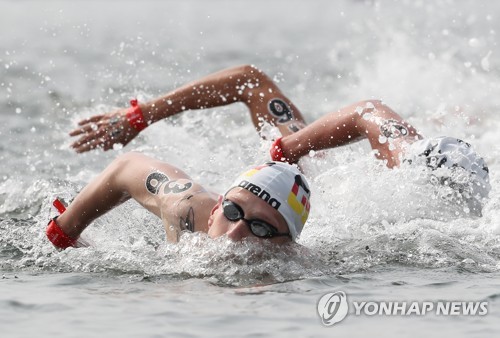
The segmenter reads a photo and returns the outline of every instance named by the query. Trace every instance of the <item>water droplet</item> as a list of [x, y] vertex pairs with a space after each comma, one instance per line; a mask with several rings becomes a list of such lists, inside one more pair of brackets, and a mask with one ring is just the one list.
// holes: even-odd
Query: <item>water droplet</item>
[[489, 59], [492, 53], [491, 49], [487, 54], [486, 56], [481, 59], [481, 68], [485, 71], [489, 71], [490, 69], [490, 63]]
[[372, 116], [372, 114], [370, 113], [366, 113], [362, 116], [364, 120], [371, 120]]
[[480, 41], [476, 38], [470, 38], [468, 44], [469, 42], [469, 46], [474, 48], [479, 46], [480, 45]]

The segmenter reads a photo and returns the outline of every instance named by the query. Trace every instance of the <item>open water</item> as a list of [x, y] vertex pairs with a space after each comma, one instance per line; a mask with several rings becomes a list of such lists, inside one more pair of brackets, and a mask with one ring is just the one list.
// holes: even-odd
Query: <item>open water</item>
[[[0, 337], [237, 337], [367, 337], [497, 337], [500, 332], [500, 174], [500, 78], [500, 3], [496, 1], [450, 0], [422, 1], [287, 0], [225, 1], [113, 1], [0, 1], [0, 251]], [[55, 195], [70, 199], [118, 154], [135, 149], [177, 165], [203, 183], [221, 192], [246, 166], [265, 160], [268, 146], [255, 132], [243, 104], [190, 113], [151, 126], [127, 147], [108, 152], [95, 151], [79, 155], [70, 150], [68, 133], [81, 118], [127, 105], [129, 98], [149, 99], [216, 70], [242, 64], [253, 64], [270, 74], [302, 111], [308, 121], [362, 99], [382, 99], [428, 136], [452, 135], [470, 141], [489, 164], [492, 190], [484, 204], [482, 217], [473, 217], [464, 206], [449, 201], [438, 188], [423, 184], [411, 167], [389, 171], [374, 159], [366, 143], [359, 143], [304, 160], [313, 191], [311, 219], [297, 246], [285, 253], [254, 244], [212, 240], [198, 234], [184, 235], [177, 246], [165, 243], [161, 222], [130, 201], [98, 220], [83, 234], [91, 247], [57, 252], [43, 235], [48, 219], [55, 214], [49, 205]], [[322, 294], [343, 290], [351, 301], [488, 302], [488, 315], [422, 315], [400, 316], [356, 315], [351, 304], [347, 318], [331, 327], [323, 326], [316, 309]]]

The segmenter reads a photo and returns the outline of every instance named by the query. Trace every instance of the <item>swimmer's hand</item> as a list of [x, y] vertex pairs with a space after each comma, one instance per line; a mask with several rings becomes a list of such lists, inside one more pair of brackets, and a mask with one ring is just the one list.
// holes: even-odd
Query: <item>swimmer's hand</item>
[[100, 115], [96, 115], [78, 122], [79, 127], [69, 133], [70, 136], [81, 136], [78, 140], [70, 145], [77, 153], [82, 153], [97, 148], [101, 148], [106, 151], [113, 148], [115, 144], [127, 145], [130, 141], [138, 135], [139, 131], [132, 127], [126, 116], [128, 109], [121, 109], [114, 112]]

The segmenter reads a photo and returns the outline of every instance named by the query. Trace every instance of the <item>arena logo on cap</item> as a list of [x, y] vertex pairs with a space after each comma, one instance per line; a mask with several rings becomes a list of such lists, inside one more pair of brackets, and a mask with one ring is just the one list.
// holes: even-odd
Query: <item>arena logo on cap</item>
[[277, 200], [278, 199], [273, 198], [269, 192], [257, 185], [248, 181], [244, 180], [242, 180], [237, 186], [247, 190], [253, 194], [260, 198], [266, 202], [275, 209], [278, 210], [282, 203]]

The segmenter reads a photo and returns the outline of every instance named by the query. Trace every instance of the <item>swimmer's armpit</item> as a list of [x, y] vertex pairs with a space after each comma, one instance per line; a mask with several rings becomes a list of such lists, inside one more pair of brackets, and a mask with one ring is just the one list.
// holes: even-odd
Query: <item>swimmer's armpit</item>
[[[193, 207], [190, 207], [185, 217], [180, 216], [179, 221], [180, 221], [179, 225], [182, 230], [187, 230], [191, 232], [194, 232], [195, 228], [195, 218], [194, 211]], [[188, 199], [192, 197], [194, 195], [190, 195]]]

